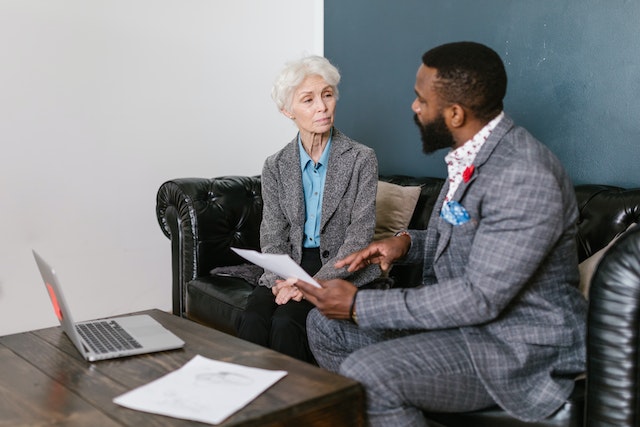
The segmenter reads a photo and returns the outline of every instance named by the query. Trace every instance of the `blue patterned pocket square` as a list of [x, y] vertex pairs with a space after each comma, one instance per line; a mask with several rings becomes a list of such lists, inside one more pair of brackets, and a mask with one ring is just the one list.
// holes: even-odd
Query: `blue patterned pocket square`
[[467, 211], [461, 204], [456, 201], [448, 201], [450, 202], [445, 202], [441, 210], [440, 216], [446, 221], [454, 226], [463, 224], [469, 221], [470, 217]]

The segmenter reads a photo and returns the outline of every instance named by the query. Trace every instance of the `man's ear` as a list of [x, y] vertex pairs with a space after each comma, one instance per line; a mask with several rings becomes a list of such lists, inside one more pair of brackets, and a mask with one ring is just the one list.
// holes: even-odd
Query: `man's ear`
[[450, 129], [454, 129], [461, 128], [465, 123], [467, 119], [466, 112], [462, 106], [458, 104], [452, 104], [446, 108], [445, 120]]

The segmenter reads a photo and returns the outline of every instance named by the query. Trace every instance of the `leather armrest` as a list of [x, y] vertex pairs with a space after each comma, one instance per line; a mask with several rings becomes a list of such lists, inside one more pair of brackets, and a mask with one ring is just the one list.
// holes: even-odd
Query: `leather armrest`
[[196, 205], [199, 200], [205, 199], [211, 183], [211, 179], [201, 178], [183, 178], [165, 182], [158, 190], [156, 201], [156, 216], [163, 233], [171, 240], [172, 262], [172, 297], [173, 305], [172, 310], [174, 314], [184, 317], [185, 311], [185, 284], [196, 277], [198, 259], [197, 255], [198, 237], [198, 218]]
[[640, 360], [640, 228], [627, 232], [607, 251], [597, 268], [593, 278], [590, 290], [590, 302], [587, 326], [587, 390], [586, 417], [591, 425], [629, 426], [636, 425], [640, 414], [638, 400]]
[[255, 249], [259, 248], [259, 231], [262, 209], [260, 182], [259, 177], [241, 176], [210, 178], [183, 178], [166, 181], [158, 190], [156, 202], [156, 215], [161, 229], [171, 241], [172, 253], [172, 287], [173, 313], [181, 316], [185, 315], [186, 284], [198, 277], [208, 275], [210, 270], [214, 267], [241, 263], [241, 259], [230, 250], [230, 246]]

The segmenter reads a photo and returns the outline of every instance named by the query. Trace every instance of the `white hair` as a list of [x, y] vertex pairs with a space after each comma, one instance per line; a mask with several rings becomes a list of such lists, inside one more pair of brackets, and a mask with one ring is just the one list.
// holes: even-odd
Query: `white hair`
[[289, 110], [293, 99], [293, 95], [297, 87], [309, 76], [320, 76], [333, 88], [336, 101], [338, 100], [339, 95], [337, 87], [340, 81], [341, 77], [338, 69], [325, 58], [321, 56], [312, 55], [287, 63], [276, 79], [272, 89], [271, 95], [279, 110]]

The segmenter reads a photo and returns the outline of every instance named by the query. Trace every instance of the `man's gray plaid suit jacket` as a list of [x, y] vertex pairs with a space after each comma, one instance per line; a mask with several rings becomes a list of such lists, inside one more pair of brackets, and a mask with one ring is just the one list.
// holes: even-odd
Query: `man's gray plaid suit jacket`
[[444, 186], [435, 207], [427, 230], [410, 231], [412, 243], [406, 262], [424, 262], [423, 286], [415, 289], [361, 292], [357, 301], [359, 324], [362, 328], [438, 330], [459, 327], [481, 379], [496, 402], [510, 413], [524, 420], [534, 420], [547, 416], [560, 407], [572, 390], [575, 375], [585, 370], [586, 301], [578, 290], [577, 252], [575, 242], [577, 209], [573, 185], [555, 156], [523, 128], [516, 127], [506, 115], [490, 135], [474, 161], [475, 170], [469, 182], [461, 183], [453, 198], [470, 213], [470, 221], [455, 227], [438, 216], [449, 185]]

